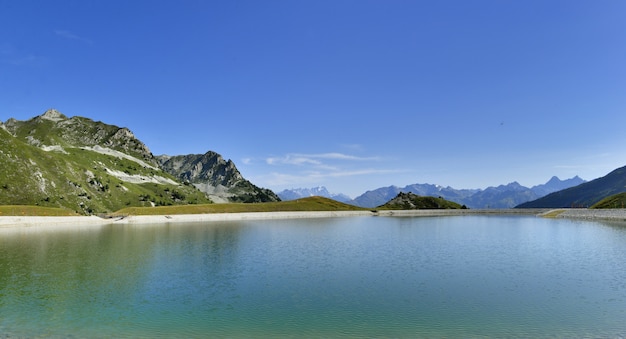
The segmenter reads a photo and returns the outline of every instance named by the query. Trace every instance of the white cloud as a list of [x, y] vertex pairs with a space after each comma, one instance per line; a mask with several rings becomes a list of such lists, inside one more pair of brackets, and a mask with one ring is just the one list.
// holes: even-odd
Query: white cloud
[[316, 179], [311, 177], [302, 175], [297, 175], [282, 173], [272, 172], [265, 177], [259, 180], [264, 182], [268, 186], [283, 186], [300, 185], [314, 183]]
[[269, 186], [287, 186], [322, 183], [325, 180], [331, 178], [351, 177], [360, 176], [398, 173], [407, 172], [407, 170], [374, 169], [373, 169], [364, 169], [360, 170], [348, 170], [326, 171], [310, 171], [291, 174], [286, 173], [272, 172], [264, 178], [258, 178]]
[[333, 160], [356, 161], [379, 161], [380, 157], [361, 157], [335, 152], [329, 153], [309, 154], [291, 153], [281, 157], [270, 157], [266, 159], [266, 163], [272, 165], [279, 165], [283, 164], [288, 165], [323, 165], [322, 160]]
[[272, 165], [278, 165], [282, 164], [291, 165], [302, 165], [306, 164], [315, 165], [321, 165], [321, 162], [310, 157], [305, 156], [296, 154], [289, 154], [282, 157], [271, 157], [266, 159], [267, 164]]
[[0, 47], [0, 62], [6, 64], [17, 66], [34, 66], [45, 65], [48, 60], [44, 57], [38, 56], [33, 54], [25, 53], [16, 49], [14, 46], [7, 44], [2, 44]]
[[402, 172], [408, 172], [405, 170], [376, 168], [375, 163], [379, 163], [383, 158], [376, 156], [359, 156], [338, 152], [329, 152], [325, 153], [290, 153], [280, 156], [267, 157], [265, 161], [268, 165], [280, 169], [256, 178], [263, 186], [276, 187], [300, 187], [309, 185], [327, 185], [334, 180], [344, 181], [348, 182], [350, 178], [361, 181], [369, 175], [385, 175]]
[[361, 151], [363, 150], [363, 146], [360, 144], [343, 144], [340, 146], [346, 149], [352, 150]]
[[58, 29], [54, 31], [55, 34], [66, 39], [79, 41], [82, 42], [89, 44], [93, 44], [94, 43], [90, 40], [77, 35], [69, 31], [65, 30], [60, 30]]
[[44, 65], [47, 61], [46, 58], [37, 56], [31, 54], [29, 55], [25, 55], [21, 56], [17, 55], [3, 58], [1, 62], [17, 66], [29, 65], [34, 66]]

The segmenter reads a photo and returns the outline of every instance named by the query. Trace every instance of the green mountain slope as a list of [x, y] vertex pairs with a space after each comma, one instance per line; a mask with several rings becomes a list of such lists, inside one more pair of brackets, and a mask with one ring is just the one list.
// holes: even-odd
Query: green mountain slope
[[580, 207], [587, 207], [591, 206], [605, 198], [619, 193], [626, 192], [626, 167], [621, 167], [611, 172], [605, 176], [570, 188], [552, 193], [539, 199], [518, 205], [517, 208], [557, 208]]
[[139, 141], [129, 129], [94, 121], [88, 118], [76, 117], [69, 118], [54, 109], [47, 111], [43, 114], [27, 121], [20, 121], [10, 118], [5, 125], [6, 130], [19, 139], [31, 145], [46, 149], [70, 147], [92, 147], [109, 149], [124, 153], [153, 166], [159, 165], [146, 145]]
[[590, 208], [599, 209], [625, 208], [626, 208], [626, 193], [620, 193], [605, 198], [591, 206]]
[[439, 198], [428, 196], [419, 196], [413, 193], [406, 193], [400, 192], [398, 195], [385, 204], [378, 207], [380, 209], [406, 210], [421, 209], [460, 209], [465, 207], [457, 203], [446, 200], [440, 197]]
[[68, 118], [55, 111], [48, 111], [43, 115], [26, 121], [8, 120], [0, 129], [0, 205], [35, 205], [51, 207], [62, 207], [81, 214], [105, 213], [131, 206], [148, 206], [199, 203], [211, 203], [204, 194], [191, 185], [180, 184], [176, 179], [156, 166], [157, 162], [144, 144], [135, 138], [129, 130], [81, 118]]

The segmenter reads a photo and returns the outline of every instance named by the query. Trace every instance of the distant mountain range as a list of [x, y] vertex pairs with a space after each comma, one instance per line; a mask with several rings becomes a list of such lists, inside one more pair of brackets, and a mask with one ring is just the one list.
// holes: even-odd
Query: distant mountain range
[[626, 192], [626, 166], [617, 169], [602, 177], [581, 184], [577, 186], [557, 191], [535, 200], [520, 204], [516, 207], [523, 208], [533, 208], [537, 207], [546, 208], [550, 208], [589, 207], [605, 198], [621, 193]]
[[311, 188], [304, 188], [286, 189], [276, 194], [284, 201], [294, 200], [307, 197], [315, 196], [319, 196], [329, 198], [338, 201], [347, 203], [353, 200], [348, 196], [344, 194], [335, 194], [328, 191], [326, 187], [322, 186]]
[[512, 208], [522, 203], [537, 199], [550, 193], [578, 185], [586, 181], [577, 176], [566, 180], [561, 180], [554, 175], [547, 183], [528, 188], [516, 182], [484, 189], [458, 189], [430, 184], [414, 184], [403, 187], [393, 186], [383, 187], [366, 192], [352, 200], [346, 200], [347, 196], [342, 194], [331, 194], [324, 186], [311, 189], [303, 189], [285, 190], [277, 194], [284, 200], [290, 200], [308, 196], [317, 195], [339, 200], [334, 197], [342, 197], [341, 201], [361, 207], [372, 208], [383, 205], [401, 193], [411, 193], [421, 196], [439, 197], [474, 209], [483, 208]]

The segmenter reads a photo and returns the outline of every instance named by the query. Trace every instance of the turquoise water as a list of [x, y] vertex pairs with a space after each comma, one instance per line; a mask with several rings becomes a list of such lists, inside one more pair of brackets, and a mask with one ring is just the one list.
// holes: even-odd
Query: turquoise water
[[0, 231], [0, 337], [402, 337], [617, 337], [626, 335], [626, 227], [601, 223], [546, 219], [531, 217], [464, 216], [408, 218], [362, 217], [298, 220], [283, 220], [135, 226], [116, 226], [68, 231]]

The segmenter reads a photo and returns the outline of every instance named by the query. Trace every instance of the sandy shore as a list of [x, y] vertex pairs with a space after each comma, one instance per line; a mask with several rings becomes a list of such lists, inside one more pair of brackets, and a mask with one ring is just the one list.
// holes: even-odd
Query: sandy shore
[[107, 219], [93, 216], [41, 217], [17, 216], [0, 216], [0, 228], [11, 228], [44, 227], [59, 228], [80, 226], [84, 227], [110, 225], [131, 225], [169, 223], [206, 222], [237, 220], [297, 219], [312, 218], [369, 216], [389, 217], [422, 216], [496, 215], [534, 215], [538, 216], [547, 215], [558, 218], [601, 220], [626, 221], [626, 209], [595, 210], [581, 209], [561, 209], [557, 210], [545, 209], [494, 209], [490, 210], [405, 210], [383, 211], [330, 211], [296, 212], [263, 212], [241, 213], [223, 213], [175, 215], [134, 216]]

